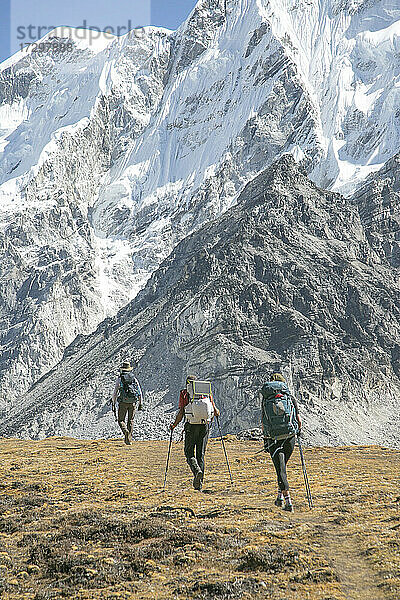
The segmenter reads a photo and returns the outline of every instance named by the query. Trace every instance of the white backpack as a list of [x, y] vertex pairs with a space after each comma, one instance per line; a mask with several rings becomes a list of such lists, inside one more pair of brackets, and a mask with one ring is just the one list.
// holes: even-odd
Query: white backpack
[[203, 396], [205, 397], [195, 398], [189, 402], [189, 403], [185, 408], [185, 414], [187, 421], [191, 424], [203, 424], [210, 423], [212, 418], [214, 415], [213, 405], [209, 396]]
[[210, 423], [214, 415], [213, 405], [211, 399], [211, 382], [196, 381], [192, 381], [189, 391], [190, 402], [185, 408], [185, 417], [190, 424], [203, 424]]

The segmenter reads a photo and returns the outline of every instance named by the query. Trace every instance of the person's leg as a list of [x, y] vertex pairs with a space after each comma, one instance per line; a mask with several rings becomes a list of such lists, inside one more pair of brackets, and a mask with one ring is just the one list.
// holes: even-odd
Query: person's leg
[[293, 453], [295, 446], [295, 436], [292, 436], [292, 437], [285, 440], [283, 446], [283, 448], [285, 456], [285, 460], [286, 464], [287, 464], [290, 458]]
[[130, 442], [132, 438], [133, 428], [133, 422], [135, 411], [135, 406], [133, 403], [128, 405], [127, 414], [128, 414], [127, 427], [128, 432], [129, 436], [129, 440]]
[[123, 402], [122, 401], [119, 405], [118, 410], [118, 423], [124, 435], [124, 440], [127, 445], [131, 444], [130, 443], [129, 436], [129, 432], [126, 426], [125, 421], [126, 415], [128, 411], [129, 405]]
[[295, 435], [293, 437], [286, 439], [283, 444], [283, 471], [284, 469], [283, 480], [285, 485], [283, 490], [283, 494], [285, 501], [285, 505], [284, 509], [291, 512], [293, 509], [289, 488], [289, 483], [288, 483], [286, 466], [293, 452], [295, 445]]
[[202, 473], [202, 479], [204, 478], [205, 466], [205, 455], [206, 447], [209, 435], [209, 424], [199, 426], [198, 437], [196, 443], [196, 458], [199, 466]]
[[285, 487], [285, 484], [282, 478], [282, 458], [284, 458], [283, 450], [283, 446], [282, 442], [278, 441], [270, 440], [265, 440], [264, 442], [266, 450], [270, 453], [273, 464], [276, 472], [278, 485], [278, 492], [277, 497], [275, 501], [275, 505], [280, 507], [283, 506], [283, 491]]
[[123, 433], [126, 435], [128, 430], [127, 430], [126, 426], [125, 421], [127, 410], [127, 406], [124, 402], [120, 402], [118, 408], [118, 424]]
[[191, 425], [190, 423], [186, 423], [184, 428], [185, 432], [184, 453], [188, 464], [192, 471], [194, 476], [201, 472], [200, 468], [195, 457], [195, 448], [197, 436], [197, 432], [196, 425]]
[[202, 486], [202, 482], [204, 473], [204, 460], [203, 441], [205, 436], [206, 430], [206, 425], [197, 424], [193, 426], [195, 430], [195, 435], [194, 439], [195, 445], [195, 457], [198, 469], [194, 475], [193, 485], [194, 489], [201, 491]]
[[272, 461], [274, 465], [276, 472], [277, 476], [278, 488], [283, 494], [286, 489], [288, 485], [285, 464], [285, 459], [283, 449], [281, 445], [275, 444], [274, 450], [271, 454]]
[[278, 484], [279, 482], [279, 488], [282, 492], [285, 497], [289, 491], [289, 485], [287, 477], [286, 465], [285, 454], [283, 450], [282, 450], [277, 453], [277, 463], [279, 471]]

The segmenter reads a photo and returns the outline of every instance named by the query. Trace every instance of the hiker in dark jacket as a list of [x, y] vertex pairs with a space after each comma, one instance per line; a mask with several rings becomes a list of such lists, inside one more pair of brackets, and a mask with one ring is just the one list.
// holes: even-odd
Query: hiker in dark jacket
[[186, 387], [180, 391], [179, 404], [179, 409], [175, 420], [170, 426], [171, 431], [181, 422], [184, 417], [187, 419], [184, 427], [185, 436], [184, 451], [187, 462], [194, 476], [193, 485], [194, 489], [201, 491], [204, 477], [205, 465], [205, 452], [209, 434], [210, 424], [214, 416], [219, 416], [220, 411], [216, 408], [212, 394], [206, 400], [211, 403], [208, 415], [201, 423], [191, 422], [195, 420], [190, 410], [190, 404], [191, 400], [189, 392], [192, 382], [197, 379], [193, 376], [188, 376], [186, 380]]
[[[120, 368], [120, 373], [116, 381], [112, 398], [112, 403], [114, 414], [116, 414], [116, 404], [118, 401], [118, 414], [117, 421], [124, 435], [125, 443], [130, 446], [132, 439], [133, 425], [133, 421], [136, 405], [138, 405], [138, 410], [143, 410], [143, 396], [141, 387], [138, 381], [132, 372], [133, 368], [129, 361], [124, 361]], [[127, 423], [124, 422], [127, 417]]]
[[[286, 466], [293, 452], [295, 445], [296, 431], [300, 433], [302, 423], [296, 399], [290, 393], [283, 376], [279, 373], [273, 373], [268, 380], [271, 382], [281, 382], [285, 384], [282, 388], [283, 393], [286, 390], [294, 409], [295, 422], [293, 424], [295, 428], [293, 434], [283, 439], [276, 439], [269, 437], [264, 425], [264, 417], [262, 420], [262, 426], [264, 434], [264, 451], [269, 452], [276, 471], [278, 483], [278, 494], [274, 505], [281, 507], [286, 511], [293, 512], [293, 506], [290, 495]], [[268, 383], [264, 385], [268, 386]]]

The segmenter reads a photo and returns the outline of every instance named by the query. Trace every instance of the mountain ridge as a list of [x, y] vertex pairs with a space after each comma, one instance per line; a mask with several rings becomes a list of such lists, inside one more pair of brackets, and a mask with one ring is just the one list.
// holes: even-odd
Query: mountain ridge
[[169, 415], [187, 371], [213, 379], [216, 399], [222, 410], [222, 423], [230, 432], [259, 424], [257, 391], [271, 368], [282, 367], [309, 420], [306, 440], [312, 444], [349, 442], [358, 439], [365, 443], [398, 443], [398, 427], [390, 418], [397, 405], [400, 386], [396, 350], [400, 324], [400, 291], [394, 271], [368, 244], [355, 204], [336, 193], [320, 191], [296, 165], [291, 156], [286, 156], [246, 186], [236, 206], [181, 242], [153, 275], [134, 301], [100, 326], [93, 335], [80, 338], [66, 351], [65, 360], [29, 392], [29, 405], [19, 412], [9, 413], [0, 423], [2, 435], [43, 436], [61, 432], [76, 436], [106, 436], [112, 425], [106, 406], [120, 359], [130, 355], [139, 360], [138, 375], [150, 397], [146, 412], [139, 416], [141, 437], [166, 437]]

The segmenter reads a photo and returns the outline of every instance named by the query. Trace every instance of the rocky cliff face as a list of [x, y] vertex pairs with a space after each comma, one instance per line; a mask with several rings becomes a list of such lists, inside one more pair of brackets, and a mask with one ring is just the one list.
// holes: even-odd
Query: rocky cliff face
[[72, 46], [67, 53], [37, 52], [19, 53], [0, 67], [0, 244], [4, 255], [1, 263], [0, 410], [7, 411], [43, 375], [59, 361], [65, 348], [80, 334], [86, 334], [132, 299], [179, 241], [231, 207], [246, 184], [284, 152], [291, 152], [319, 186], [350, 190], [400, 149], [396, 108], [398, 104], [398, 26], [400, 11], [391, 0], [359, 2], [284, 0], [201, 0], [177, 33], [150, 27], [118, 39], [102, 39], [90, 47], [76, 30], [53, 32], [54, 41]]
[[370, 244], [383, 261], [388, 263], [398, 272], [400, 265], [400, 190], [399, 173], [400, 155], [396, 155], [381, 169], [377, 175], [370, 176], [365, 183], [355, 194], [354, 198], [359, 209], [361, 220]]
[[[397, 272], [387, 257], [370, 242], [370, 234], [361, 217], [357, 197], [347, 201], [342, 195], [318, 189], [296, 165], [287, 155], [247, 185], [234, 208], [182, 241], [149, 280], [144, 290], [114, 318], [106, 320], [93, 335], [79, 338], [68, 350], [57, 368], [30, 391], [28, 407], [2, 421], [1, 433], [38, 437], [51, 433], [85, 436], [108, 435], [113, 429], [106, 405], [121, 356], [132, 355], [139, 359], [139, 375], [149, 395], [147, 412], [139, 418], [141, 437], [166, 436], [167, 412], [175, 404], [179, 387], [187, 372], [213, 379], [217, 402], [222, 408], [224, 428], [234, 431], [259, 424], [257, 390], [271, 369], [282, 368], [299, 399], [306, 422], [307, 441], [314, 443], [398, 443], [399, 426], [391, 416], [397, 411], [400, 386], [397, 343], [400, 338], [400, 291]], [[384, 169], [383, 176], [398, 182], [398, 159]], [[377, 185], [377, 176], [369, 185]]]

